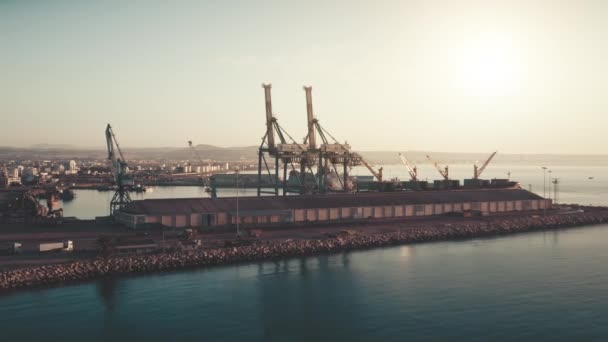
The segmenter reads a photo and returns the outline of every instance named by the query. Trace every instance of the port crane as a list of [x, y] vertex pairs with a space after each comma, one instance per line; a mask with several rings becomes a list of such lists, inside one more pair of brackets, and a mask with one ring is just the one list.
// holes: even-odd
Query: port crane
[[379, 182], [381, 182], [383, 181], [383, 168], [381, 167], [376, 171], [373, 167], [362, 158], [360, 158], [360, 162], [374, 175]]
[[478, 179], [479, 177], [488, 165], [493, 158], [497, 153], [497, 151], [494, 151], [484, 163], [479, 169], [477, 165], [474, 165], [474, 174], [473, 179]]
[[431, 162], [444, 179], [445, 181], [449, 180], [449, 169], [447, 165], [442, 169], [438, 164], [438, 163], [433, 160], [429, 155], [426, 155], [427, 159]]
[[[133, 179], [126, 175], [127, 165], [124, 155], [119, 145], [113, 130], [110, 124], [108, 124], [105, 132], [108, 154], [108, 160], [110, 160], [112, 164], [112, 171], [117, 188], [117, 189], [110, 202], [110, 215], [113, 216], [128, 203], [132, 201], [126, 187], [134, 184]], [[115, 151], [118, 151], [118, 158], [117, 156]]]
[[[294, 163], [300, 163], [304, 156], [308, 145], [298, 144], [284, 128], [280, 126], [277, 119], [274, 115], [272, 106], [271, 89], [271, 84], [261, 84], [264, 89], [266, 121], [266, 131], [258, 150], [258, 181], [257, 194], [259, 197], [263, 193], [274, 194], [272, 195], [279, 196], [279, 175], [282, 163], [283, 173], [282, 187], [284, 196], [289, 192], [294, 192], [288, 186], [287, 178], [288, 164], [294, 172], [295, 170]], [[262, 190], [263, 172], [263, 168], [267, 172], [268, 178], [272, 185], [272, 191]], [[301, 176], [296, 175], [297, 182], [302, 188]], [[275, 132], [278, 138], [278, 143], [275, 138]], [[290, 138], [290, 143], [286, 138]], [[274, 172], [270, 171], [274, 168]]]
[[418, 180], [417, 175], [417, 170], [416, 166], [411, 167], [408, 161], [403, 154], [399, 153], [399, 155], [403, 164], [404, 164], [410, 176], [411, 180], [415, 182], [416, 181]]

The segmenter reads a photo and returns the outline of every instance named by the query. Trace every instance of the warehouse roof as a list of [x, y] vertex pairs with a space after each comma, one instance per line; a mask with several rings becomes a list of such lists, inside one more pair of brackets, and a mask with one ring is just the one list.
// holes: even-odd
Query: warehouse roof
[[[410, 192], [377, 193], [338, 194], [318, 195], [239, 197], [239, 210], [244, 211], [301, 209], [316, 208], [331, 208], [418, 204], [499, 201], [531, 200], [542, 199], [542, 197], [523, 189], [479, 189], [477, 190], [465, 190]], [[168, 199], [149, 199], [133, 201], [127, 204], [123, 211], [130, 214], [149, 215], [231, 212], [236, 210], [236, 197], [228, 197], [224, 198], [190, 198]]]

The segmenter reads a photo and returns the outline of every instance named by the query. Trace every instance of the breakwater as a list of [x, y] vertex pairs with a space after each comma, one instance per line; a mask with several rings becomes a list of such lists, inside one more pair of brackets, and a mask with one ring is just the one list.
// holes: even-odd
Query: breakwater
[[59, 284], [67, 282], [86, 280], [107, 276], [189, 268], [266, 260], [289, 257], [306, 256], [411, 243], [459, 239], [525, 232], [530, 231], [604, 223], [608, 223], [608, 210], [596, 210], [590, 212], [545, 216], [533, 216], [490, 219], [486, 221], [462, 222], [445, 225], [422, 225], [388, 233], [368, 234], [362, 233], [332, 238], [313, 240], [299, 240], [277, 243], [260, 243], [256, 245], [248, 246], [163, 254], [158, 254], [79, 261], [67, 264], [46, 266], [17, 270], [13, 270], [0, 273], [0, 290]]

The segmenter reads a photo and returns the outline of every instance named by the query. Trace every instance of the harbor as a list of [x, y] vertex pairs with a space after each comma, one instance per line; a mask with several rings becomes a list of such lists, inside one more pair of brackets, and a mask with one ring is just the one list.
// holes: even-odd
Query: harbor
[[239, 1], [116, 1], [64, 0], [51, 2], [5, 1], [0, 5], [3, 80], [0, 132], [0, 330], [4, 341], [62, 341], [81, 338], [90, 341], [321, 341], [607, 341], [608, 273], [608, 154], [605, 142], [608, 104], [603, 87], [607, 74], [608, 3], [597, 1], [468, 2], [368, 1]]

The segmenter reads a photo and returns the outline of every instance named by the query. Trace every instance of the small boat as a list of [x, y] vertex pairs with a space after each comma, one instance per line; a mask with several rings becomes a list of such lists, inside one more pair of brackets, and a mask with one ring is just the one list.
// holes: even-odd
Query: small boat
[[74, 199], [75, 195], [75, 193], [70, 189], [66, 189], [61, 192], [59, 197], [64, 201], [70, 201]]
[[132, 189], [132, 190], [139, 193], [144, 192], [148, 191], [147, 190], [147, 189], [144, 185], [138, 184], [133, 188]]
[[591, 176], [592, 177], [588, 177], [589, 180], [593, 180], [595, 178]]

